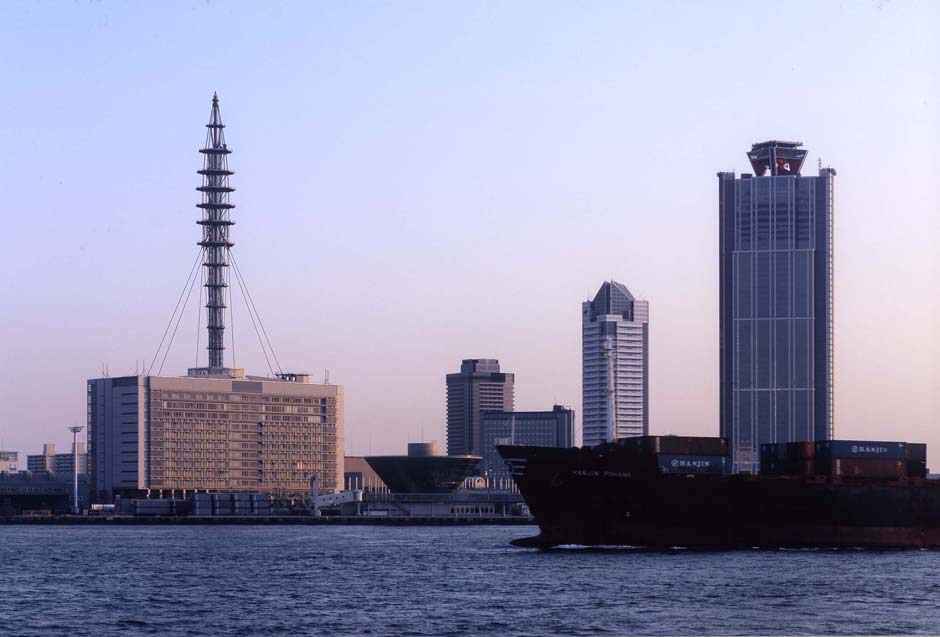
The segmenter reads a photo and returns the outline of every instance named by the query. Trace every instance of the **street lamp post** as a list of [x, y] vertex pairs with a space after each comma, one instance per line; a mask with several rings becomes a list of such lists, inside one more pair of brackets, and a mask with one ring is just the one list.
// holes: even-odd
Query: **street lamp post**
[[78, 483], [79, 461], [79, 456], [77, 446], [77, 434], [84, 429], [82, 426], [72, 426], [67, 428], [73, 433], [73, 504], [72, 511], [75, 515], [80, 513], [78, 497]]

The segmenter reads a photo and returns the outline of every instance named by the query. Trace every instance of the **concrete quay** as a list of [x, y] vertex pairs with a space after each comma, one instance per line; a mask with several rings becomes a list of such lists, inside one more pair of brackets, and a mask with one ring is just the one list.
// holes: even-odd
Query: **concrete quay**
[[276, 516], [104, 516], [60, 515], [48, 517], [20, 516], [0, 518], [0, 525], [106, 525], [126, 526], [145, 525], [149, 526], [172, 525], [374, 525], [399, 526], [461, 526], [484, 525], [535, 525], [533, 518], [521, 516], [328, 516], [317, 517], [302, 515]]

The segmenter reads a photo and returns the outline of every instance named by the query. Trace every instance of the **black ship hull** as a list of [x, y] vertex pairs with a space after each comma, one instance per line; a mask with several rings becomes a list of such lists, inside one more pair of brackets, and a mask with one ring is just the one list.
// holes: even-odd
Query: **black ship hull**
[[592, 449], [507, 446], [498, 447], [541, 530], [539, 536], [515, 541], [517, 546], [548, 547], [563, 545], [620, 545], [659, 548], [681, 547], [714, 549], [723, 548], [834, 547], [925, 548], [940, 547], [940, 481], [918, 479], [894, 480], [843, 480], [824, 477], [799, 478], [734, 475], [686, 475], [656, 471], [615, 445]]

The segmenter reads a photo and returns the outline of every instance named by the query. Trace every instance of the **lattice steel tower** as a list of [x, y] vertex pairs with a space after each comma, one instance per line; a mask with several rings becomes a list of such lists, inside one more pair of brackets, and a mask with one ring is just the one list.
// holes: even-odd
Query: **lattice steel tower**
[[228, 250], [235, 244], [229, 240], [229, 226], [234, 224], [229, 215], [229, 211], [236, 206], [229, 202], [229, 194], [235, 190], [229, 186], [229, 177], [234, 172], [228, 169], [227, 156], [231, 151], [225, 144], [223, 125], [220, 114], [218, 97], [214, 93], [205, 147], [200, 150], [204, 157], [203, 169], [197, 172], [203, 176], [202, 185], [196, 189], [203, 194], [201, 203], [196, 205], [204, 211], [202, 217], [197, 223], [203, 227], [202, 240], [198, 245], [203, 247], [205, 274], [205, 284], [207, 295], [208, 362], [210, 370], [224, 369], [224, 323], [226, 304], [225, 299], [229, 276]]

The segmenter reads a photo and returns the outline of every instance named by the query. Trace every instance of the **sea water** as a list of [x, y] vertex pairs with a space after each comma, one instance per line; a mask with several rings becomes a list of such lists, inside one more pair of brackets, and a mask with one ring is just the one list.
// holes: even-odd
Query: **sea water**
[[536, 528], [513, 526], [407, 527], [373, 526], [0, 526], [0, 635], [541, 635], [940, 634], [940, 551], [911, 550], [895, 551], [832, 550], [700, 552], [570, 548], [548, 551], [516, 549], [508, 544], [512, 538], [535, 534]]

